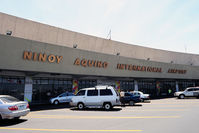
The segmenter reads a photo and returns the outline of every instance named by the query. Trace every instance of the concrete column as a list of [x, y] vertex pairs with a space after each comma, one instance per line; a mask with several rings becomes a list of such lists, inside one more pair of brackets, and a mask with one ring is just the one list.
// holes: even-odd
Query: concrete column
[[24, 96], [24, 101], [31, 102], [32, 100], [32, 94], [33, 82], [32, 77], [25, 77], [25, 83]]
[[176, 92], [180, 91], [179, 90], [178, 81], [176, 81]]
[[138, 84], [137, 80], [134, 80], [134, 89], [135, 87], [134, 91], [138, 91], [139, 89], [138, 88]]

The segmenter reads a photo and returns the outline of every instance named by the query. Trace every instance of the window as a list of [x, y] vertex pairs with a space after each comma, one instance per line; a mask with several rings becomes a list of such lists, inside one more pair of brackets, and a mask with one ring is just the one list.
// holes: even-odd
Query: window
[[121, 86], [121, 90], [126, 91], [133, 91], [134, 89], [134, 81], [121, 81], [120, 86]]
[[60, 97], [65, 97], [66, 95], [66, 93], [64, 93], [59, 96]]
[[74, 94], [73, 93], [69, 93], [66, 95], [70, 96], [74, 96]]
[[100, 92], [100, 96], [102, 96], [113, 95], [112, 91], [109, 89], [101, 89]]
[[84, 96], [85, 94], [85, 90], [81, 90], [75, 95], [78, 96]]
[[98, 96], [98, 90], [88, 90], [87, 95], [88, 96]]
[[0, 94], [3, 95], [10, 95], [16, 97], [17, 99], [24, 100], [24, 90], [25, 86], [24, 84], [25, 82], [25, 78], [23, 77], [6, 76], [0, 76]]
[[199, 91], [199, 88], [195, 88], [195, 91]]
[[138, 96], [140, 96], [140, 93], [134, 92], [133, 95]]
[[127, 93], [126, 92], [124, 96], [131, 96], [131, 94]]
[[97, 85], [97, 81], [95, 80], [79, 80], [78, 83], [78, 87], [79, 89], [86, 88], [93, 87]]
[[1, 97], [1, 100], [5, 103], [19, 102], [19, 100], [13, 97], [9, 96], [7, 97]]
[[193, 91], [195, 89], [189, 89], [186, 91]]
[[48, 84], [48, 79], [41, 79], [40, 82], [40, 84]]
[[62, 95], [59, 95], [67, 92], [71, 92], [72, 90], [72, 80], [68, 79], [56, 78], [48, 78], [36, 77], [38, 78], [33, 78], [33, 90], [32, 99], [32, 103], [48, 103], [50, 98], [60, 96]]

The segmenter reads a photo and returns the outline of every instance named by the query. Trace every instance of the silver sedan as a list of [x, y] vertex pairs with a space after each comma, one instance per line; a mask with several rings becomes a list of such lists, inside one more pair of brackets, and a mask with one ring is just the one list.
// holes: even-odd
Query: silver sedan
[[0, 120], [3, 119], [18, 119], [22, 116], [23, 116], [27, 115], [30, 112], [29, 105], [28, 103], [24, 101], [20, 101], [17, 99], [11, 96], [5, 95], [0, 95]]

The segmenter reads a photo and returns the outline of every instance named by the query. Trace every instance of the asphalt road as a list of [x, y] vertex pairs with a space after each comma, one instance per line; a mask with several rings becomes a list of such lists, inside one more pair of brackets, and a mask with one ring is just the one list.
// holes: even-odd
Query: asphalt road
[[55, 107], [37, 111], [31, 111], [31, 113], [17, 121], [11, 120], [5, 120], [0, 123], [0, 133], [63, 133], [61, 132], [70, 133], [89, 133], [123, 133], [127, 132], [144, 133], [199, 133], [199, 127], [198, 123], [199, 119], [199, 99], [185, 99], [181, 100], [173, 98], [168, 99], [153, 100], [149, 103], [140, 103], [135, 106], [119, 107], [114, 108], [112, 111], [105, 111], [101, 109], [86, 109], [81, 111], [76, 109], [67, 108], [60, 106]]

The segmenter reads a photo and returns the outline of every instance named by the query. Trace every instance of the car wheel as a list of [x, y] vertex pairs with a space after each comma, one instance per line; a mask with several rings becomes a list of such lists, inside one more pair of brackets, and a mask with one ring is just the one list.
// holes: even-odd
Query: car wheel
[[77, 108], [81, 110], [84, 109], [84, 104], [82, 103], [78, 103], [77, 107], [79, 107]]
[[110, 110], [112, 107], [110, 103], [104, 103], [104, 109], [106, 110]]
[[56, 99], [54, 102], [55, 105], [58, 105], [59, 103], [58, 99], [57, 101]]
[[0, 114], [0, 121], [2, 121], [2, 116]]
[[129, 104], [131, 106], [135, 105], [134, 104], [134, 101], [130, 101]]
[[185, 96], [182, 94], [178, 97], [181, 99], [184, 99]]

